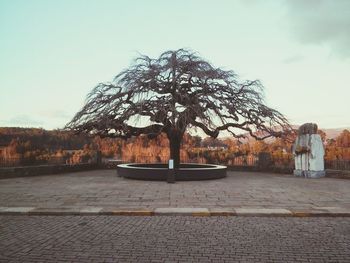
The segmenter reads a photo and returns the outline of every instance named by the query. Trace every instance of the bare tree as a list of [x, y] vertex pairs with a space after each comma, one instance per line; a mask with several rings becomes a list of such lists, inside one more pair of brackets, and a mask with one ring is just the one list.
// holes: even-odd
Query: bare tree
[[111, 83], [99, 83], [88, 96], [85, 105], [66, 127], [78, 133], [84, 132], [105, 137], [116, 137], [127, 138], [144, 134], [154, 137], [162, 132], [166, 133], [170, 143], [170, 155], [177, 168], [180, 162], [180, 147], [183, 136], [187, 129], [197, 127], [210, 136], [216, 138], [221, 131], [227, 130], [235, 137], [241, 137], [245, 136], [237, 133], [237, 129], [242, 131], [257, 139], [262, 139], [272, 136], [280, 136], [283, 129], [290, 126], [285, 117], [277, 111], [266, 106], [263, 99], [263, 85], [257, 80], [240, 81], [234, 71], [226, 71], [215, 67], [192, 51], [181, 49], [174, 51], [165, 51], [159, 58], [155, 59], [145, 56], [138, 57], [132, 66], [118, 74]]

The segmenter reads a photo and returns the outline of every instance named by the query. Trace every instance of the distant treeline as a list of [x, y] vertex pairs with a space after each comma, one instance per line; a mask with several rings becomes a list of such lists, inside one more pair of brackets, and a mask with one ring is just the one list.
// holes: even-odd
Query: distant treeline
[[84, 135], [75, 136], [70, 132], [58, 130], [46, 130], [39, 128], [25, 128], [7, 127], [5, 128], [0, 128], [0, 147], [8, 146], [12, 142], [16, 140], [22, 143], [25, 142], [30, 142], [33, 148], [40, 149], [49, 149], [53, 151], [56, 151], [60, 149], [82, 149], [85, 144], [89, 144], [92, 140], [88, 136]]
[[[68, 163], [75, 163], [88, 160], [94, 156], [96, 151], [100, 151], [103, 157], [135, 162], [166, 162], [169, 158], [169, 143], [167, 137], [163, 134], [154, 139], [150, 139], [146, 136], [140, 136], [126, 140], [119, 139], [92, 137], [83, 134], [77, 135], [67, 131], [57, 130], [47, 130], [35, 128], [14, 128], [0, 128], [0, 160], [17, 159], [36, 162], [40, 161], [44, 163], [48, 160], [54, 158], [59, 158], [63, 159]], [[181, 152], [181, 160], [184, 162], [218, 163], [233, 164], [238, 160], [245, 162], [250, 158], [250, 160], [255, 158], [262, 152], [269, 153], [273, 162], [279, 165], [286, 165], [292, 161], [293, 157], [291, 153], [291, 149], [293, 138], [290, 142], [280, 139], [276, 139], [268, 141], [256, 141], [251, 139], [241, 142], [234, 138], [217, 139], [207, 138], [185, 134], [183, 141]], [[344, 130], [339, 136], [334, 139], [327, 139], [326, 135], [323, 131], [319, 131], [326, 147], [326, 160], [350, 160], [350, 131]]]

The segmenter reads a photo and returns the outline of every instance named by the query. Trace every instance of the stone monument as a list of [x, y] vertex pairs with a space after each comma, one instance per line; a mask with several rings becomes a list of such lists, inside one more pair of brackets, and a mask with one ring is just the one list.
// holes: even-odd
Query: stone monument
[[310, 123], [306, 123], [299, 127], [298, 136], [293, 146], [293, 152], [295, 159], [295, 165], [294, 176], [302, 176], [306, 178], [317, 178], [325, 176], [324, 165], [324, 149], [321, 137], [317, 132], [318, 128], [316, 124]]

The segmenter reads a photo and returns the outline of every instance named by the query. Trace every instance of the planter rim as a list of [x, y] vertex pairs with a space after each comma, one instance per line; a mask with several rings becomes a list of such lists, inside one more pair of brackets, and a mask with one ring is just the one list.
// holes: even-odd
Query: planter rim
[[[145, 170], [149, 169], [156, 170], [168, 170], [167, 164], [163, 163], [151, 163], [147, 164], [141, 163], [129, 163], [125, 164], [119, 164], [118, 167], [123, 168], [139, 169], [141, 170], [145, 169]], [[209, 170], [222, 169], [227, 168], [227, 166], [212, 164], [207, 164], [187, 163], [181, 163], [180, 166], [179, 170]], [[193, 165], [193, 166], [197, 165], [200, 167], [181, 167], [181, 165]], [[164, 167], [152, 167], [152, 165], [162, 165], [162, 164], [166, 166]], [[136, 166], [139, 165], [150, 165], [150, 167], [144, 166]]]

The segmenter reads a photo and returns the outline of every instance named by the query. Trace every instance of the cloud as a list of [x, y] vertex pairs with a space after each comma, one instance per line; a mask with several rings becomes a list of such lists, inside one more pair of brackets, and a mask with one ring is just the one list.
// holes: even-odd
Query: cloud
[[287, 12], [287, 18], [290, 24], [292, 33], [300, 43], [319, 45], [325, 45], [331, 48], [332, 51], [343, 57], [350, 57], [350, 0], [286, 0]]
[[44, 123], [41, 121], [34, 119], [31, 117], [27, 115], [23, 114], [19, 115], [17, 115], [7, 120], [1, 120], [0, 123], [1, 125], [6, 126], [10, 126], [31, 127], [35, 127], [42, 126]]
[[299, 62], [303, 60], [304, 58], [304, 56], [300, 55], [293, 55], [295, 56], [291, 56], [284, 59], [282, 61], [283, 64], [290, 64]]

